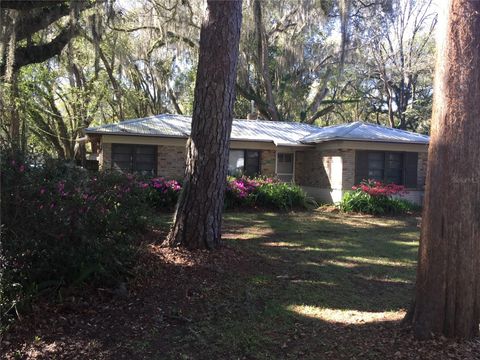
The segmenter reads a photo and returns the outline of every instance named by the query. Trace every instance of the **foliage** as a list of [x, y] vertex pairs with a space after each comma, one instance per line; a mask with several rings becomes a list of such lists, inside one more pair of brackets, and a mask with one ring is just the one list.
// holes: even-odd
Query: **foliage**
[[133, 240], [137, 234], [145, 229], [148, 210], [147, 193], [134, 178], [115, 173], [93, 174], [67, 163], [49, 159], [36, 163], [19, 155], [2, 157], [1, 163], [2, 257], [3, 275], [0, 286], [0, 306], [2, 315], [18, 302], [40, 293], [87, 281], [102, 284], [113, 285], [125, 276], [133, 262], [134, 244]]
[[302, 189], [296, 185], [288, 183], [283, 183], [271, 178], [249, 178], [244, 176], [237, 178], [230, 177], [227, 181], [227, 185], [225, 205], [227, 209], [251, 207], [268, 208], [278, 210], [290, 210], [296, 208], [304, 208], [306, 204], [306, 196]]
[[397, 195], [401, 195], [406, 193], [405, 186], [393, 184], [384, 184], [378, 180], [363, 180], [358, 186], [351, 187], [353, 191], [345, 193], [339, 205], [340, 209], [346, 212], [358, 212], [376, 215], [391, 214], [403, 214], [418, 210], [418, 206], [411, 203], [404, 199], [396, 198], [392, 196]]
[[149, 204], [153, 207], [157, 209], [164, 210], [172, 210], [177, 203], [178, 197], [182, 188], [181, 184], [175, 180], [167, 180], [162, 177], [157, 178], [149, 179], [140, 183], [140, 187], [147, 189], [147, 197]]

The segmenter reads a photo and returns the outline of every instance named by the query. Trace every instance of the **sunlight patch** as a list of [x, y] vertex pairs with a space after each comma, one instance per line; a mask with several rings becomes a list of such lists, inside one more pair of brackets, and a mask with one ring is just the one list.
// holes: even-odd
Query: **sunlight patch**
[[263, 246], [278, 247], [300, 247], [301, 245], [302, 244], [291, 242], [287, 242], [280, 241], [276, 242], [267, 242], [262, 244]]
[[375, 258], [371, 257], [342, 257], [343, 260], [355, 262], [360, 264], [381, 265], [387, 266], [404, 267], [411, 267], [416, 265], [415, 261], [404, 259], [396, 261], [388, 258], [379, 257]]
[[326, 264], [349, 268], [354, 268], [358, 266], [358, 264], [354, 262], [345, 261], [337, 260], [329, 260], [325, 261]]
[[306, 317], [317, 319], [332, 323], [336, 323], [348, 325], [353, 324], [358, 324], [379, 322], [386, 321], [394, 321], [401, 320], [405, 315], [404, 311], [371, 312], [352, 310], [342, 310], [338, 309], [322, 308], [314, 306], [302, 305], [289, 305], [287, 310]]
[[417, 248], [419, 244], [418, 240], [414, 240], [416, 241], [391, 241], [392, 244], [400, 245], [404, 246], [408, 246], [412, 247]]

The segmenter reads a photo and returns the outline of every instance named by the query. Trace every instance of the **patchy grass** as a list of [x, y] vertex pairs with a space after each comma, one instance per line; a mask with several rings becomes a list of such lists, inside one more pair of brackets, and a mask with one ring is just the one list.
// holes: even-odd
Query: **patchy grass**
[[121, 296], [97, 288], [87, 295], [72, 295], [59, 304], [42, 306], [31, 316], [23, 320], [5, 340], [8, 348], [7, 358], [167, 359], [418, 359], [475, 359], [480, 348], [479, 342], [454, 343], [443, 339], [420, 343], [413, 340], [408, 330], [398, 325], [413, 294], [418, 238], [417, 219], [412, 217], [392, 219], [314, 212], [285, 214], [267, 213], [226, 213], [224, 225], [225, 249], [212, 253], [202, 251], [194, 252], [166, 249], [159, 246], [169, 226], [170, 216], [159, 216], [154, 219], [152, 233], [146, 237], [142, 260], [129, 287], [128, 295]]

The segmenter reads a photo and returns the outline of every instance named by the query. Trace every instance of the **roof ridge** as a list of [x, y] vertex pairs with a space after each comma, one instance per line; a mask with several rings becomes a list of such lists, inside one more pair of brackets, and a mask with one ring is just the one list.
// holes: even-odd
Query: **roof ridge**
[[362, 125], [363, 125], [363, 122], [359, 121], [355, 121], [355, 122], [350, 123], [345, 126], [345, 123], [344, 126], [346, 127], [345, 131], [342, 132], [337, 136], [340, 137], [347, 135]]

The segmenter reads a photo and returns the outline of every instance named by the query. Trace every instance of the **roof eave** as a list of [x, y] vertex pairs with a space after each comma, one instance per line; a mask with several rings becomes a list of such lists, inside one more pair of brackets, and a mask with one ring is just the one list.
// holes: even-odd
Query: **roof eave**
[[[86, 134], [99, 135], [127, 136], [155, 137], [162, 138], [168, 138], [187, 139], [188, 137], [187, 135], [179, 136], [180, 135], [150, 134], [131, 133], [125, 132], [109, 132], [95, 131], [94, 129], [88, 128], [84, 130]], [[239, 138], [231, 138], [231, 140], [236, 141], [258, 142], [267, 143], [272, 143], [276, 146], [302, 147], [307, 147], [311, 146], [310, 144], [294, 143], [284, 143], [276, 142], [270, 139], [261, 139]]]

